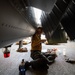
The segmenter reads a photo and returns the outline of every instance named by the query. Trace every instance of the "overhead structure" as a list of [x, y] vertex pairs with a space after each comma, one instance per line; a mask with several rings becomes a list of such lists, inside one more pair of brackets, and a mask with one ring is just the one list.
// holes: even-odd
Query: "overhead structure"
[[[66, 39], [65, 33], [67, 33], [70, 39], [70, 40], [74, 40], [75, 38], [75, 26], [74, 28], [75, 22], [75, 0], [33, 0], [35, 1], [31, 0], [0, 0], [0, 48], [3, 47], [10, 45], [13, 43], [24, 39], [24, 38], [32, 36], [35, 32], [35, 31], [38, 26], [42, 26], [43, 28], [43, 30], [48, 41], [48, 42], [53, 43], [60, 43], [68, 41]], [[37, 16], [40, 15], [39, 17]]]
[[73, 0], [57, 0], [56, 3], [55, 3], [53, 8], [51, 12], [49, 13], [51, 14], [45, 13], [43, 13], [41, 18], [42, 22], [42, 26], [46, 35], [46, 37], [49, 43], [58, 43], [62, 42], [60, 43], [67, 42], [67, 40], [65, 39], [67, 39], [65, 34], [67, 33], [70, 38], [70, 40], [74, 40], [75, 38], [75, 31], [74, 33], [75, 29], [75, 26], [74, 28], [75, 20], [74, 22], [75, 18], [75, 9], [74, 11], [75, 7], [75, 1]]

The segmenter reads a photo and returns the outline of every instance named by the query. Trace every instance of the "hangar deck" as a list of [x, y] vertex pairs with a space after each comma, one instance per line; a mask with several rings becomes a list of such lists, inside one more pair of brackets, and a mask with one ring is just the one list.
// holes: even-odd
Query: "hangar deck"
[[[43, 71], [45, 72], [36, 71], [31, 69], [26, 71], [26, 75], [75, 75], [75, 64], [68, 63], [64, 60], [67, 58], [75, 59], [75, 42], [67, 42], [69, 43], [65, 43], [58, 45], [48, 45], [42, 44], [43, 46], [43, 51], [47, 50], [49, 48], [57, 48], [58, 49], [57, 52], [58, 57], [56, 58], [55, 63], [51, 64], [48, 70], [48, 72]], [[1, 48], [0, 51], [0, 75], [19, 75], [18, 66], [20, 63], [22, 58], [24, 58], [24, 59], [29, 61], [33, 59], [30, 58], [30, 44], [26, 45], [23, 46], [26, 47], [27, 47], [28, 51], [29, 52], [23, 53], [16, 52], [16, 51], [18, 47], [18, 45], [13, 44], [11, 48], [11, 56], [8, 58], [4, 58], [3, 55]], [[63, 56], [63, 52], [64, 48], [66, 51], [66, 57]]]

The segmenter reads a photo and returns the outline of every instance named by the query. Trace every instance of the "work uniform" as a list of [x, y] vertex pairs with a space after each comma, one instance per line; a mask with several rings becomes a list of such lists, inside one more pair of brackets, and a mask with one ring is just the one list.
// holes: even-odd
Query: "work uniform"
[[21, 62], [21, 64], [19, 66], [19, 75], [25, 75], [25, 62]]
[[47, 68], [48, 70], [47, 62], [43, 57], [43, 55], [41, 53], [42, 48], [41, 39], [41, 35], [34, 34], [32, 37], [31, 50], [31, 56], [34, 61], [31, 62], [32, 66], [33, 67], [38, 69], [42, 69]]
[[39, 52], [40, 54], [42, 47], [41, 40], [40, 36], [39, 36], [36, 34], [35, 33], [32, 37], [32, 38], [31, 42], [32, 40], [31, 47], [31, 57], [34, 59], [36, 59], [40, 57], [41, 56], [37, 53]]

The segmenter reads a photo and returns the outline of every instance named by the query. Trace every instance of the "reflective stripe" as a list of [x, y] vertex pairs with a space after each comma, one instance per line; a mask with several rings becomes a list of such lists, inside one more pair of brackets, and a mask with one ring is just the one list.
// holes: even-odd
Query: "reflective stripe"
[[21, 71], [25, 71], [25, 69], [21, 69]]

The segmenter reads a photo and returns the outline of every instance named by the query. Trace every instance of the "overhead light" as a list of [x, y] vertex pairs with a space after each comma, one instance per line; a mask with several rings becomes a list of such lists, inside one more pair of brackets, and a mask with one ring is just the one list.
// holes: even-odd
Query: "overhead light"
[[36, 23], [40, 25], [41, 24], [41, 20], [40, 20], [42, 12], [43, 11], [37, 8], [33, 8], [34, 15]]

